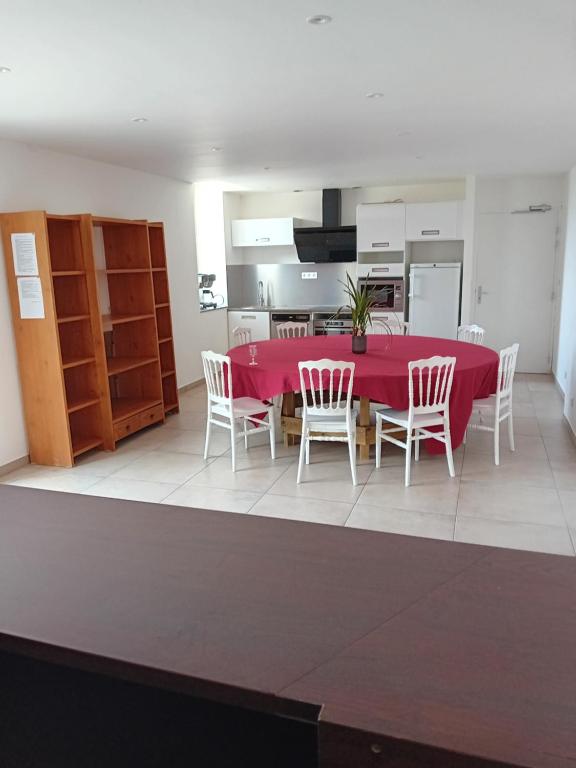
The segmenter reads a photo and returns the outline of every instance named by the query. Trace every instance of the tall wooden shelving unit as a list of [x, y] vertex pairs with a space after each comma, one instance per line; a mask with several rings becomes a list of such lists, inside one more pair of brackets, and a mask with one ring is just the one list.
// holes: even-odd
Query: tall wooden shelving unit
[[[171, 331], [171, 321], [162, 225], [149, 225], [144, 221], [108, 219], [83, 215], [57, 216], [40, 211], [0, 215], [29, 444], [31, 462], [57, 466], [72, 466], [78, 456], [94, 448], [113, 450], [120, 439], [165, 418], [165, 413], [178, 409]], [[12, 253], [11, 234], [33, 232], [44, 305], [44, 318], [22, 320]], [[150, 228], [161, 235], [166, 293], [161, 293], [164, 284], [152, 269], [151, 242], [161, 242], [149, 233]], [[157, 316], [170, 337], [170, 349], [167, 353], [158, 339]]]
[[178, 412], [179, 407], [172, 328], [167, 267], [163, 224], [159, 222], [148, 223], [148, 231], [152, 268], [157, 328], [158, 329], [163, 401], [165, 413]]

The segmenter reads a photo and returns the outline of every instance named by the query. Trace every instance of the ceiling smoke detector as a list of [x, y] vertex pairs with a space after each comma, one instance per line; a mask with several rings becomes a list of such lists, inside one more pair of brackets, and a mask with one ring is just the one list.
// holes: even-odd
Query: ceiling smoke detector
[[148, 118], [144, 117], [133, 117], [132, 119], [131, 117], [131, 122], [136, 123], [145, 123], [149, 121]]
[[5, 66], [0, 66], [0, 74], [6, 74], [11, 73], [12, 70], [9, 67]]
[[329, 23], [332, 21], [332, 17], [328, 15], [322, 14], [318, 14], [307, 17], [306, 22], [313, 25], [324, 25]]

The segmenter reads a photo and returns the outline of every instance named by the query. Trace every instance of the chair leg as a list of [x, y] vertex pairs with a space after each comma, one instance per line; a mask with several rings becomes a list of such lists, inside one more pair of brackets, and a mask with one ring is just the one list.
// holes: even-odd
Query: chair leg
[[305, 460], [307, 465], [311, 464], [310, 463], [310, 446], [311, 440], [307, 438], [306, 442], [305, 451]]
[[420, 446], [419, 431], [415, 429], [415, 445], [414, 447], [415, 461], [418, 462], [420, 457]]
[[230, 431], [231, 437], [231, 451], [232, 471], [235, 472], [236, 470], [236, 423], [233, 417], [230, 418], [231, 423], [231, 427]]
[[209, 411], [207, 418], [206, 431], [205, 445], [204, 454], [205, 461], [208, 457], [209, 448], [211, 431], [211, 423], [210, 419], [211, 415]]
[[307, 426], [303, 421], [302, 426], [302, 433], [300, 446], [298, 467], [297, 480], [297, 484], [301, 484], [301, 477], [304, 463], [307, 444], [308, 439], [307, 436]]
[[497, 414], [495, 419], [494, 430], [494, 455], [495, 465], [499, 466], [500, 460], [499, 449], [500, 427], [500, 422]]
[[514, 452], [515, 450], [514, 432], [513, 425], [513, 418], [512, 411], [510, 411], [508, 417], [508, 430], [509, 446], [511, 451]]
[[466, 428], [463, 439], [463, 444], [466, 445], [467, 440], [468, 428]]
[[410, 428], [407, 433], [406, 448], [405, 478], [405, 486], [410, 487], [411, 473], [412, 444], [412, 428]]
[[274, 461], [276, 457], [276, 444], [275, 421], [275, 412], [273, 407], [268, 412], [268, 416], [270, 428], [270, 437], [271, 457]]
[[382, 423], [381, 419], [377, 417], [376, 420], [376, 437], [375, 435], [376, 443], [376, 467], [378, 470], [381, 466], [382, 440], [381, 435], [382, 427]]
[[451, 439], [450, 427], [449, 423], [445, 423], [444, 425], [446, 445], [446, 453], [449, 471], [450, 477], [455, 477], [455, 472]]
[[245, 450], [249, 449], [248, 448], [248, 421], [245, 417], [243, 420], [244, 430], [244, 440]]
[[348, 432], [348, 445], [349, 451], [352, 480], [354, 486], [358, 485], [357, 484], [356, 459], [356, 436], [355, 431], [350, 431], [352, 432]]

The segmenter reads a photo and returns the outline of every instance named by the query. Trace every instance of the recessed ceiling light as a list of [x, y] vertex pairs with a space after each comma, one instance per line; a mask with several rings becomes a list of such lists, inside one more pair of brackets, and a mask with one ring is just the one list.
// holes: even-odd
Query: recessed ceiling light
[[131, 117], [131, 122], [136, 123], [144, 123], [148, 122], [148, 118], [144, 117], [133, 117], [132, 119]]
[[378, 99], [383, 97], [385, 95], [381, 92], [370, 92], [366, 94], [366, 98], [373, 99]]
[[210, 149], [210, 151], [216, 153], [222, 151], [222, 148], [218, 146], [212, 146]]
[[322, 14], [318, 14], [307, 17], [306, 22], [313, 25], [324, 25], [329, 23], [332, 21], [332, 17], [328, 15]]
[[11, 72], [12, 70], [8, 67], [4, 66], [0, 66], [0, 74], [7, 74]]

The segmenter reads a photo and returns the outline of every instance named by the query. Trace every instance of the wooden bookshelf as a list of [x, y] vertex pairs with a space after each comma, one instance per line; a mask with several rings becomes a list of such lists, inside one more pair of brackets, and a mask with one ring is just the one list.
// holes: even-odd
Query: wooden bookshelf
[[[37, 211], [5, 214], [0, 217], [27, 426], [30, 458], [33, 463], [70, 467], [78, 455], [95, 447], [112, 448], [112, 429], [106, 379], [103, 375], [105, 363], [99, 312], [93, 276], [91, 243], [82, 216], [59, 217]], [[14, 267], [11, 234], [32, 233], [35, 238], [37, 269], [43, 297], [44, 317], [25, 319], [21, 317], [17, 278]]]
[[[0, 220], [28, 434], [30, 459], [34, 463], [56, 466], [72, 466], [80, 455], [94, 449], [114, 450], [120, 439], [149, 425], [163, 421], [167, 412], [178, 411], [178, 401], [163, 226], [149, 222], [96, 217], [86, 214], [60, 216], [34, 211], [0, 214]], [[18, 233], [34, 234], [40, 284], [44, 306], [44, 318], [22, 319], [14, 265], [11, 236]]]
[[170, 297], [163, 223], [148, 223], [148, 232], [150, 249], [157, 328], [159, 339], [159, 355], [162, 384], [162, 395], [164, 410], [166, 414], [179, 412], [179, 404], [172, 330], [172, 324], [170, 306]]
[[93, 219], [92, 225], [100, 230], [97, 239], [103, 246], [103, 259], [97, 262], [105, 277], [107, 300], [110, 308], [103, 317], [107, 371], [112, 417], [113, 438], [115, 442], [153, 423], [164, 420], [163, 395], [155, 305], [154, 287], [147, 222], [115, 219]]

